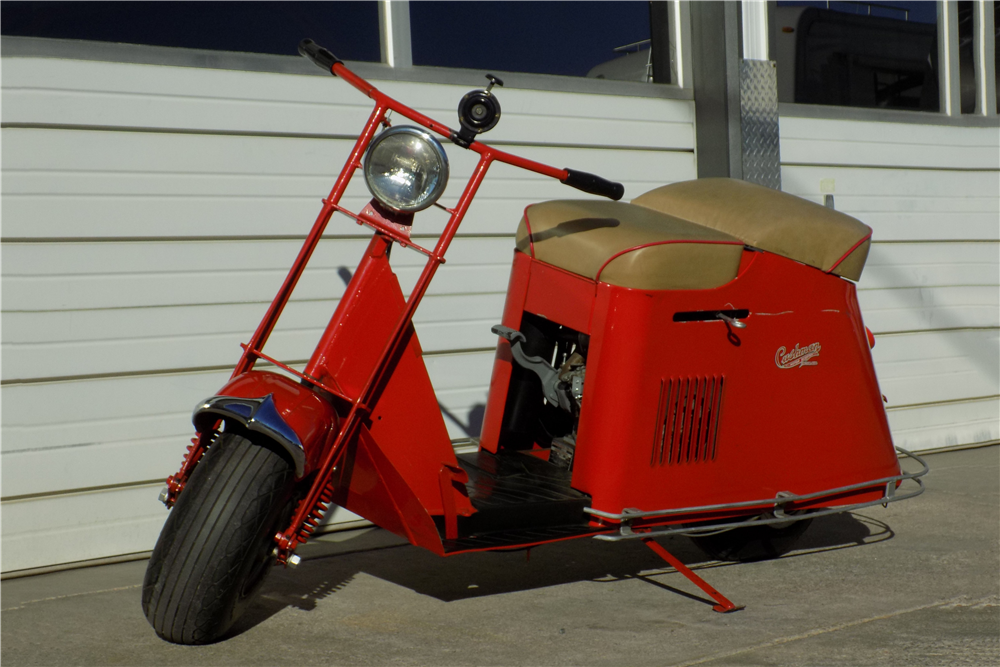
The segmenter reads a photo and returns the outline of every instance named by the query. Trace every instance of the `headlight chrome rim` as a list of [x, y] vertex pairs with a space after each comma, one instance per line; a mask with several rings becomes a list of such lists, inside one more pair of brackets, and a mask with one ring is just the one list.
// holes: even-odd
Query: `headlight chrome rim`
[[[394, 211], [412, 213], [426, 209], [435, 204], [445, 190], [450, 173], [447, 155], [439, 141], [427, 131], [415, 126], [394, 126], [379, 133], [368, 146], [363, 163], [364, 178], [369, 191], [381, 204]], [[380, 187], [377, 181], [379, 175], [373, 175], [373, 157], [385, 141], [402, 136], [405, 137], [416, 137], [420, 145], [428, 148], [432, 169], [436, 167], [437, 175], [430, 187], [420, 190], [416, 198], [408, 202], [398, 197], [392, 198], [385, 188]], [[412, 156], [411, 160], [427, 159], [427, 154], [417, 158]], [[401, 154], [393, 150], [389, 155], [394, 158]]]

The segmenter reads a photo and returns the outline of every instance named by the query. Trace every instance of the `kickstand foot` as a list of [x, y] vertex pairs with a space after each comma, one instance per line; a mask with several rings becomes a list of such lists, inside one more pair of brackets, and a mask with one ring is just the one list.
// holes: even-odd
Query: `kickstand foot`
[[660, 545], [651, 537], [641, 539], [646, 545], [684, 576], [712, 598], [717, 604], [712, 607], [715, 612], [728, 613], [744, 609], [746, 605], [736, 605], [720, 593]]

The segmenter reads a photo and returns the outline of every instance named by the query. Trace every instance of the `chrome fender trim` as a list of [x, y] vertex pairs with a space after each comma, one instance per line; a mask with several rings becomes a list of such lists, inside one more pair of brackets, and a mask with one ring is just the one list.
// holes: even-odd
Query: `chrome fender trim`
[[200, 432], [213, 427], [215, 422], [219, 419], [236, 421], [250, 431], [257, 432], [273, 440], [288, 452], [294, 463], [297, 477], [301, 477], [304, 472], [306, 458], [304, 448], [297, 434], [284, 420], [279, 413], [274, 403], [273, 393], [261, 398], [252, 398], [221, 396], [214, 396], [199, 404], [195, 409], [193, 417], [194, 426]]

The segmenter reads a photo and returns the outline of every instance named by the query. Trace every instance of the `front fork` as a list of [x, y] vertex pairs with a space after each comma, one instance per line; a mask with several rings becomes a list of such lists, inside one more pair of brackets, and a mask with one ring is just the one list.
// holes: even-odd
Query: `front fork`
[[[285, 532], [276, 534], [274, 538], [278, 545], [275, 549], [275, 556], [278, 563], [294, 566], [299, 563], [300, 557], [293, 553], [294, 547], [282, 548], [284, 534], [294, 532], [297, 544], [304, 543], [315, 529], [332, 502], [333, 490], [327, 483], [319, 494], [319, 501], [310, 508], [302, 525], [297, 527], [294, 522]], [[173, 507], [177, 498], [184, 488], [191, 474], [218, 432], [214, 431], [199, 433], [191, 440], [192, 444], [188, 446], [180, 470], [167, 478], [165, 486], [160, 494], [159, 499], [168, 509]], [[300, 511], [307, 499], [302, 499], [296, 507], [296, 514]], [[313, 482], [313, 488], [320, 482], [318, 478]]]
[[178, 496], [185, 486], [191, 474], [205, 452], [211, 441], [216, 436], [216, 430], [198, 434], [190, 440], [192, 444], [188, 445], [180, 470], [167, 478], [165, 487], [160, 494], [159, 499], [169, 510], [174, 504]]
[[[362, 423], [369, 415], [376, 400], [378, 389], [389, 372], [390, 361], [398, 352], [414, 314], [439, 266], [444, 262], [446, 252], [469, 206], [495, 157], [493, 150], [482, 147], [479, 161], [462, 194], [455, 209], [448, 209], [451, 216], [433, 251], [427, 250], [410, 243], [406, 244], [428, 256], [427, 262], [405, 305], [404, 309], [367, 380], [356, 399], [339, 394], [350, 407], [332, 444], [325, 448], [315, 477], [306, 496], [298, 505], [288, 528], [275, 536], [277, 562], [284, 564], [295, 564], [298, 559], [292, 558], [295, 548], [306, 541], [332, 502], [333, 491], [330, 484], [336, 465], [351, 439], [357, 436]], [[360, 156], [387, 109], [379, 104], [373, 113], [329, 199], [324, 200], [324, 206], [293, 268], [233, 374], [233, 378], [250, 370], [256, 358], [264, 356], [261, 350], [334, 209], [344, 211], [337, 204], [351, 174], [360, 164]], [[189, 448], [180, 471], [169, 479], [162, 498], [169, 508], [179, 494], [210, 442], [212, 434], [202, 432]], [[363, 217], [349, 214], [359, 223], [373, 226], [377, 232], [371, 246], [391, 243], [389, 238], [394, 236]], [[295, 375], [304, 376], [275, 360], [265, 357]]]
[[[382, 104], [376, 104], [363, 131], [356, 141], [354, 148], [324, 204], [285, 281], [253, 336], [231, 377], [235, 377], [251, 370], [257, 357], [257, 352], [262, 349], [322, 235], [355, 170], [359, 168], [361, 157], [385, 116], [388, 109]], [[160, 500], [170, 509], [215, 435], [215, 430], [208, 432], [199, 432], [188, 447], [180, 470], [166, 479], [166, 486], [160, 494]]]
[[[295, 566], [301, 559], [293, 553], [295, 547], [307, 540], [331, 505], [334, 491], [328, 481], [321, 484], [321, 479], [318, 475], [311, 485], [310, 492], [318, 491], [315, 501], [311, 502], [307, 509], [306, 504], [309, 499], [308, 495], [296, 505], [295, 515], [304, 514], [304, 519], [297, 524], [294, 520], [287, 530], [274, 536], [277, 546], [274, 554], [278, 563]], [[218, 432], [214, 430], [197, 434], [187, 448], [181, 467], [177, 473], [168, 477], [165, 485], [158, 498], [168, 509], [172, 508], [194, 470]], [[293, 540], [288, 540], [284, 535], [294, 535]], [[335, 469], [337, 456], [333, 460]]]

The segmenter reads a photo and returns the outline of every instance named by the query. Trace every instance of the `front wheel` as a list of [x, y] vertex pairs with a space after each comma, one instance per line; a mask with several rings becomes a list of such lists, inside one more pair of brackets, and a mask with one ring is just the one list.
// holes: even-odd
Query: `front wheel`
[[245, 609], [259, 588], [273, 561], [273, 536], [289, 519], [295, 480], [293, 465], [281, 451], [226, 432], [216, 439], [192, 474], [170, 513], [149, 562], [143, 584], [142, 605], [144, 613], [158, 635], [168, 641], [181, 644], [202, 644], [216, 640], [226, 632]]

